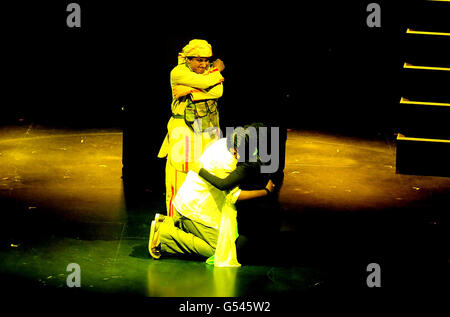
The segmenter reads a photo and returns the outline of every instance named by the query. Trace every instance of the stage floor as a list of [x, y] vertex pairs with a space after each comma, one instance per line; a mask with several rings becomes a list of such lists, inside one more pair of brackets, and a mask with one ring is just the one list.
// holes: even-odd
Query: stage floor
[[122, 131], [115, 129], [59, 129], [31, 125], [0, 127], [0, 208], [2, 225], [0, 259], [1, 283], [3, 289], [32, 291], [67, 291], [68, 263], [78, 263], [81, 269], [81, 288], [77, 291], [92, 294], [123, 294], [161, 297], [258, 296], [279, 296], [300, 294], [314, 289], [349, 290], [366, 290], [367, 264], [377, 263], [381, 266], [383, 287], [395, 289], [439, 284], [439, 268], [448, 266], [448, 254], [443, 241], [450, 198], [450, 178], [395, 174], [395, 145], [393, 139], [382, 134], [364, 138], [327, 132], [290, 130], [288, 134], [284, 184], [279, 197], [282, 208], [280, 233], [275, 237], [278, 248], [259, 251], [254, 260], [240, 268], [216, 269], [198, 261], [171, 258], [155, 261], [147, 254], [149, 223], [157, 212], [164, 213], [164, 195], [148, 191], [131, 194], [126, 192], [121, 178], [122, 158]]

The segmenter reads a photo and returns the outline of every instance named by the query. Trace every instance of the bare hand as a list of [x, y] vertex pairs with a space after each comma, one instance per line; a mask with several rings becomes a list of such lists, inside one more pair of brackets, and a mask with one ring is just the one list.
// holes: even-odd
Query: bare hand
[[173, 89], [173, 95], [174, 99], [178, 99], [187, 95], [192, 91], [192, 88], [188, 86], [180, 85], [175, 85]]
[[269, 180], [265, 188], [269, 190], [272, 193], [275, 189], [275, 184], [270, 180]]
[[213, 62], [213, 66], [214, 68], [218, 68], [218, 69], [221, 73], [225, 68], [225, 66], [222, 60], [218, 59]]

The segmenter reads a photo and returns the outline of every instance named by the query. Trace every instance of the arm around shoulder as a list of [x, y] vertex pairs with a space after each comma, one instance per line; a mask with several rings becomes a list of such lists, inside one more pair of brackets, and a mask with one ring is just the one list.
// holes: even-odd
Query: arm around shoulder
[[204, 74], [198, 74], [190, 70], [184, 65], [179, 65], [171, 71], [171, 81], [173, 85], [183, 85], [200, 89], [206, 89], [221, 83], [224, 79], [220, 72], [217, 68], [211, 70]]

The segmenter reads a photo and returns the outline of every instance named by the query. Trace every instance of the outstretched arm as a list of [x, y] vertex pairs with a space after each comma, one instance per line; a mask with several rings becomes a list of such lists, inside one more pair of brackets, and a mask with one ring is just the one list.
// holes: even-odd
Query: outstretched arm
[[171, 81], [173, 85], [182, 85], [192, 87], [199, 89], [206, 89], [220, 83], [224, 80], [218, 68], [214, 68], [208, 71], [203, 74], [198, 74], [189, 70], [188, 68], [183, 65], [179, 65], [171, 71]]
[[[244, 178], [248, 175], [245, 166], [241, 165], [238, 165], [235, 170], [232, 171], [228, 176], [224, 178], [220, 178], [208, 172], [206, 169], [202, 168], [198, 171], [199, 175], [214, 186], [220, 190], [229, 190], [240, 184]], [[195, 173], [197, 170], [194, 169]]]
[[241, 190], [241, 191], [238, 198], [236, 199], [239, 201], [252, 199], [267, 196], [274, 191], [275, 186], [271, 180], [270, 179], [265, 188], [266, 189], [256, 190]]

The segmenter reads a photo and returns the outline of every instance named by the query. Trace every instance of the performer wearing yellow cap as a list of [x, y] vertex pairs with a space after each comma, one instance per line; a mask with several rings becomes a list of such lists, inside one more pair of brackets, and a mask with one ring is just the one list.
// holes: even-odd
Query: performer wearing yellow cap
[[194, 39], [189, 42], [178, 55], [178, 65], [171, 71], [170, 78], [173, 98], [171, 106], [172, 116], [167, 125], [168, 132], [165, 138], [158, 155], [159, 158], [167, 157], [166, 168], [166, 202], [167, 214], [172, 217], [174, 213], [172, 201], [185, 179], [188, 171], [196, 164], [207, 145], [220, 137], [219, 120], [217, 101], [223, 94], [223, 79], [221, 72], [225, 67], [222, 61], [218, 59], [210, 65], [209, 60], [212, 56], [212, 49], [210, 44], [204, 40]]

